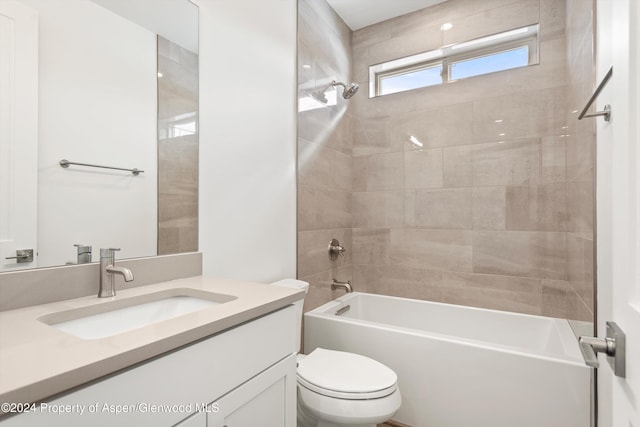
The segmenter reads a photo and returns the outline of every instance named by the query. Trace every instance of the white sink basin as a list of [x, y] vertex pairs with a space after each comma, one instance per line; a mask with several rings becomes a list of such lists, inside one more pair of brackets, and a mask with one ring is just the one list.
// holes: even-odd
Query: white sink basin
[[114, 301], [45, 316], [39, 320], [59, 330], [77, 337], [88, 340], [108, 337], [152, 324], [215, 306], [236, 299], [236, 297], [220, 294], [182, 289], [177, 296], [175, 290], [169, 293], [163, 292]]

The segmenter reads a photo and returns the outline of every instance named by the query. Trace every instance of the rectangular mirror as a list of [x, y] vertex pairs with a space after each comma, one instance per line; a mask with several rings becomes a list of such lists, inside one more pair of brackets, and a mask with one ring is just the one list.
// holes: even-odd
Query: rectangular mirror
[[[0, 102], [0, 152], [2, 171], [0, 178], [0, 271], [71, 264], [98, 260], [99, 247], [122, 247], [119, 259], [198, 250], [198, 8], [188, 0], [139, 1], [119, 0], [8, 0], [2, 2], [0, 13], [0, 62], [13, 65], [0, 68], [0, 87], [5, 95]], [[62, 159], [77, 163], [145, 171], [136, 175], [124, 170], [74, 165], [64, 168], [59, 165]], [[34, 249], [33, 262], [16, 256], [17, 250]]]

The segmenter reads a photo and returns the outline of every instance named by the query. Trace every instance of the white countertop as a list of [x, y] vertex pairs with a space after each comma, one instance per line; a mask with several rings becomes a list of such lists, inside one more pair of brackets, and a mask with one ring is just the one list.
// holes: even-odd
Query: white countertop
[[[0, 402], [38, 402], [56, 394], [131, 366], [143, 361], [279, 309], [304, 298], [304, 291], [277, 286], [198, 276], [118, 291], [114, 298], [99, 298], [93, 296], [0, 312]], [[42, 322], [38, 318], [59, 312], [108, 303], [133, 297], [141, 297], [161, 291], [184, 288], [235, 296], [234, 300], [208, 308], [101, 339], [87, 340], [72, 336]]]

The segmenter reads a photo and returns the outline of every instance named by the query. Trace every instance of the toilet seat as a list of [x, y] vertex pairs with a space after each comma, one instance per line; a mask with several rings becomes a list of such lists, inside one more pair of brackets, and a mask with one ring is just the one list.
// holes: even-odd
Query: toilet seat
[[365, 356], [351, 353], [318, 348], [298, 362], [297, 376], [299, 385], [318, 394], [336, 399], [359, 400], [379, 399], [393, 394], [397, 389], [397, 374], [381, 363]]

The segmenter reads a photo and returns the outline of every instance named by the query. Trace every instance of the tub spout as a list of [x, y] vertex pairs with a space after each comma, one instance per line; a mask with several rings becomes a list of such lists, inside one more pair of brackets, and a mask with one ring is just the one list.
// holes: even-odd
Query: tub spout
[[338, 281], [334, 278], [332, 281], [331, 289], [333, 290], [340, 289], [344, 289], [347, 293], [351, 293], [353, 292], [353, 288], [350, 282], [351, 281], [342, 282]]

